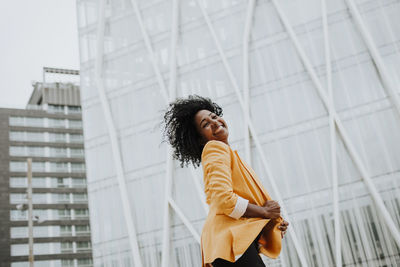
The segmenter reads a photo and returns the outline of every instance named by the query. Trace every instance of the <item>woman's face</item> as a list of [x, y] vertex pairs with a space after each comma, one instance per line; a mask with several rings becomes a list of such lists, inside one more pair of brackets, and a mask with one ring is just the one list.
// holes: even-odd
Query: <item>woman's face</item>
[[211, 140], [216, 140], [221, 141], [228, 144], [228, 136], [229, 134], [227, 125], [224, 119], [211, 112], [208, 110], [200, 110], [195, 114], [194, 119], [195, 124], [198, 132], [203, 139], [202, 141], [205, 143]]

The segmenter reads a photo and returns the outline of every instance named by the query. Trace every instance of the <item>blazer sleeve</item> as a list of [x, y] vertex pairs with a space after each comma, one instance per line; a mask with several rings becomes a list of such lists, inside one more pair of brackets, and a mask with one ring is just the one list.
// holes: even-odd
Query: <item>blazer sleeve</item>
[[231, 159], [230, 149], [228, 145], [219, 141], [209, 141], [203, 149], [202, 157], [202, 161], [204, 176], [205, 191], [207, 203], [212, 207], [216, 208], [217, 213], [222, 213], [238, 220], [245, 212], [249, 201], [245, 199], [233, 192], [232, 182]]

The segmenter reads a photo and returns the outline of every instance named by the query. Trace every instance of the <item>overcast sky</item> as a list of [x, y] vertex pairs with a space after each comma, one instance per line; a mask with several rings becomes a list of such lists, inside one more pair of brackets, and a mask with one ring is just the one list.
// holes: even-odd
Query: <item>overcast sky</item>
[[75, 69], [79, 69], [79, 57], [77, 23], [76, 10], [76, 0], [0, 0], [0, 34], [1, 38], [0, 47], [0, 107], [17, 108], [24, 108], [32, 91], [31, 81], [42, 81], [42, 71], [44, 66], [49, 67]]

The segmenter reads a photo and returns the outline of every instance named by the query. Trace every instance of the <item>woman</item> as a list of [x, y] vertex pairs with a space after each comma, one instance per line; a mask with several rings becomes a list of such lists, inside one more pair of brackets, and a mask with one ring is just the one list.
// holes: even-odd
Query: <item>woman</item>
[[164, 116], [165, 124], [165, 133], [174, 151], [174, 157], [180, 161], [182, 166], [191, 163], [195, 166], [203, 165], [206, 200], [210, 208], [201, 234], [201, 245], [203, 266], [249, 266], [254, 267], [265, 266], [259, 255], [260, 252], [274, 259], [279, 255], [281, 248], [281, 240], [289, 224], [280, 217], [280, 205], [271, 199], [254, 172], [239, 156], [237, 151], [232, 151], [228, 142], [228, 125], [222, 117], [222, 109], [209, 99], [198, 96], [190, 96], [186, 99], [179, 99], [172, 103]]

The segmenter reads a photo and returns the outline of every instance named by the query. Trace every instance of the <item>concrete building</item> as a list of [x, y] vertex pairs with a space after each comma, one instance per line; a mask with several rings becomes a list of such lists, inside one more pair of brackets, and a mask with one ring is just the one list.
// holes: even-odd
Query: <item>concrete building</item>
[[162, 139], [160, 123], [168, 102], [193, 93], [210, 97], [222, 106], [230, 131], [229, 143], [254, 169], [271, 196], [281, 204], [284, 216], [290, 223], [290, 231], [284, 240], [282, 253], [278, 260], [267, 260], [267, 266], [297, 267], [302, 266], [400, 266], [400, 99], [400, 2], [396, 0], [219, 0], [137, 0], [105, 1], [77, 0], [80, 41], [82, 104], [88, 177], [88, 191], [91, 209], [93, 252], [94, 266], [140, 267], [145, 266], [201, 266], [200, 235], [207, 211], [204, 201], [201, 169], [182, 168], [171, 159], [171, 152]]
[[[32, 158], [33, 177], [32, 181], [33, 191], [33, 210], [34, 222], [33, 231], [34, 243], [33, 250], [35, 267], [61, 267], [92, 266], [92, 260], [84, 152], [79, 86], [71, 83], [41, 83], [37, 82], [26, 109], [0, 109], [0, 184], [0, 266], [5, 267], [22, 267], [29, 266], [28, 259], [28, 214], [26, 209], [27, 197], [27, 158]], [[62, 70], [70, 74], [79, 75], [78, 71]]]

